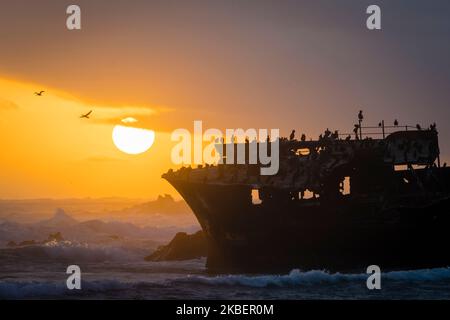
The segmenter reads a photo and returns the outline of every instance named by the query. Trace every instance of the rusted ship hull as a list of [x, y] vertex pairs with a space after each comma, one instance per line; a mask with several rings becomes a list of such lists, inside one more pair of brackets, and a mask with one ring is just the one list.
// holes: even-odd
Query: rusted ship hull
[[[391, 192], [374, 195], [344, 196], [333, 199], [323, 199], [293, 200], [288, 197], [281, 197], [255, 205], [251, 196], [252, 187], [247, 185], [209, 184], [166, 178], [178, 191], [193, 210], [207, 237], [209, 249], [207, 267], [210, 272], [284, 272], [295, 268], [306, 269], [325, 269], [337, 271], [359, 270], [373, 264], [379, 265], [383, 269], [407, 269], [450, 266], [450, 200], [449, 196], [450, 172], [447, 168], [434, 168], [433, 175], [439, 179], [432, 179], [432, 184], [423, 186], [426, 191], [409, 195], [406, 191], [395, 194]], [[427, 171], [419, 172], [415, 174], [428, 175]]]

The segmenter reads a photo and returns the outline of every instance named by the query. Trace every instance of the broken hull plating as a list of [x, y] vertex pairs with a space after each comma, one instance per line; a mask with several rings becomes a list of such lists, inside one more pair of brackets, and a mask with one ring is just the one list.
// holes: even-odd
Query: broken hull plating
[[322, 201], [318, 199], [304, 200], [278, 199], [274, 201], [266, 201], [258, 205], [252, 204], [251, 187], [243, 185], [216, 185], [179, 181], [168, 179], [190, 206], [207, 236], [209, 249], [207, 264], [208, 270], [213, 273], [256, 272], [260, 273], [275, 272], [284, 272], [297, 268], [304, 270], [313, 269], [326, 269], [332, 271], [343, 271], [362, 270], [374, 264], [385, 270], [442, 267], [450, 265], [450, 228], [450, 198], [444, 192], [433, 196], [404, 198], [400, 201], [387, 200], [380, 196], [372, 197], [343, 197], [334, 200]]

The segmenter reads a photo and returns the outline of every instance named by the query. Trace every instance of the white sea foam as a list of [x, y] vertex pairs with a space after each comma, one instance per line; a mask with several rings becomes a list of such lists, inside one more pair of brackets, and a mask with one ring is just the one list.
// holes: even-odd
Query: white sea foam
[[[75, 290], [71, 291], [66, 288], [64, 278], [60, 281], [27, 281], [7, 279], [0, 281], [0, 299], [47, 298], [54, 299], [115, 296], [127, 298], [144, 297], [155, 299], [160, 298], [164, 294], [169, 297], [177, 296], [172, 289], [177, 288], [181, 299], [187, 292], [193, 297], [199, 297], [200, 291], [197, 286], [210, 286], [224, 289], [229, 288], [243, 287], [256, 289], [269, 287], [276, 289], [294, 288], [296, 292], [300, 288], [317, 288], [323, 285], [332, 285], [343, 289], [344, 294], [349, 285], [356, 284], [364, 286], [368, 275], [364, 273], [355, 274], [330, 273], [325, 271], [317, 270], [303, 272], [299, 270], [293, 270], [287, 275], [259, 275], [255, 276], [247, 275], [196, 276], [190, 275], [182, 276], [181, 274], [168, 278], [165, 274], [154, 275], [143, 273], [125, 275], [116, 279], [96, 279], [82, 280], [82, 291]], [[409, 285], [416, 283], [420, 285], [426, 283], [435, 284], [440, 287], [450, 279], [450, 268], [439, 268], [435, 269], [429, 269], [406, 271], [395, 271], [382, 274], [382, 281]]]
[[112, 246], [100, 245], [94, 245], [65, 241], [63, 242], [51, 242], [43, 245], [39, 245], [9, 249], [14, 254], [18, 256], [23, 256], [30, 260], [47, 258], [51, 260], [68, 260], [80, 262], [120, 261], [134, 261], [143, 257], [125, 248]]
[[[243, 286], [260, 288], [273, 286], [278, 287], [285, 287], [309, 285], [324, 283], [332, 283], [363, 281], [367, 280], [368, 274], [363, 273], [357, 274], [335, 273], [331, 273], [322, 270], [302, 271], [296, 269], [285, 275], [231, 275], [209, 276], [190, 276], [178, 280], [182, 282], [186, 281], [199, 283], [209, 285]], [[450, 280], [450, 268], [438, 268], [434, 269], [428, 269], [405, 271], [395, 271], [382, 273], [382, 279], [396, 281], [433, 281]]]

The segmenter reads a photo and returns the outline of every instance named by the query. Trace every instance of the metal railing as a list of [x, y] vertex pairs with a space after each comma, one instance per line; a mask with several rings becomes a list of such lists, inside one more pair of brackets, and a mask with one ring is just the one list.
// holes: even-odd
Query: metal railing
[[[357, 135], [359, 139], [363, 139], [363, 137], [378, 136], [382, 136], [383, 140], [388, 135], [398, 131], [418, 131], [423, 129], [416, 126], [406, 125], [398, 125], [384, 126], [384, 120], [382, 120], [378, 126], [362, 126], [362, 122], [360, 119], [359, 124], [355, 124], [355, 130], [351, 133], [338, 133], [339, 136], [353, 136]], [[378, 129], [381, 131], [377, 132], [363, 132], [363, 129], [370, 129], [368, 130]], [[429, 127], [424, 130], [430, 129]], [[394, 128], [396, 130], [390, 130]]]

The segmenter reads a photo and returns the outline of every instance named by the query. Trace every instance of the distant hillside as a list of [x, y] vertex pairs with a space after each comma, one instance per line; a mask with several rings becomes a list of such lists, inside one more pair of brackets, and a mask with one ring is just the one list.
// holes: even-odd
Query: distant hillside
[[64, 210], [65, 209], [58, 208], [55, 213], [54, 216], [48, 219], [40, 221], [38, 224], [41, 226], [52, 227], [58, 228], [59, 227], [63, 227], [72, 226], [78, 223], [79, 222], [67, 214]]
[[[30, 244], [35, 244], [42, 243], [42, 239], [47, 239], [49, 234], [58, 234], [63, 235], [66, 240], [86, 243], [105, 244], [117, 243], [118, 241], [123, 244], [132, 244], [135, 246], [141, 246], [147, 249], [153, 247], [158, 243], [167, 241], [171, 238], [179, 231], [190, 232], [197, 231], [199, 227], [195, 224], [186, 224], [182, 225], [168, 224], [152, 224], [145, 226], [138, 226], [132, 223], [123, 221], [105, 221], [97, 219], [78, 221], [68, 214], [62, 209], [57, 209], [52, 217], [32, 224], [24, 224], [15, 222], [5, 221], [0, 222], [0, 247], [8, 243], [21, 243], [25, 241]], [[172, 220], [176, 221], [180, 220], [180, 216], [176, 215]]]
[[181, 214], [192, 213], [189, 207], [184, 200], [175, 201], [171, 195], [166, 194], [162, 196], [160, 195], [156, 200], [147, 202], [133, 206], [128, 208], [121, 211], [125, 213], [142, 214], [160, 213], [161, 214]]
[[[90, 221], [88, 220], [116, 221], [124, 223], [131, 223], [136, 226], [143, 227], [167, 228], [171, 227], [182, 228], [188, 228], [192, 226], [198, 226], [197, 220], [185, 201], [181, 200], [177, 201], [169, 195], [161, 195], [157, 199], [149, 201], [138, 199], [131, 200], [114, 198], [91, 199], [29, 200], [0, 200], [0, 222], [15, 222], [24, 224], [32, 224], [39, 223], [39, 227], [58, 228], [58, 226], [73, 226], [80, 222]], [[57, 210], [55, 215], [55, 208], [65, 208]], [[65, 213], [70, 211], [70, 216]]]

